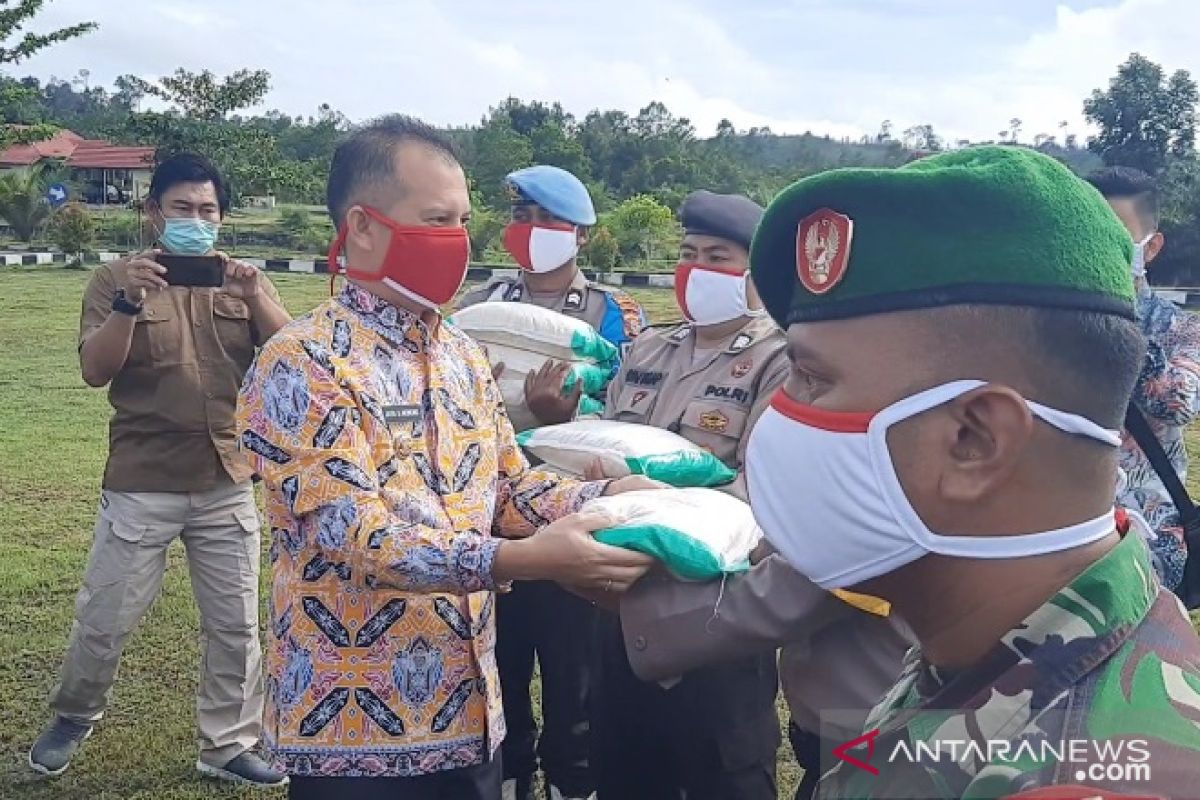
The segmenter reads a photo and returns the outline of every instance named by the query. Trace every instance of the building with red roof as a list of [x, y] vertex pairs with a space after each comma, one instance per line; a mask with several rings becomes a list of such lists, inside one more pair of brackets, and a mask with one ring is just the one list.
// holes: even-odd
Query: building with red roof
[[70, 130], [62, 129], [49, 139], [28, 144], [15, 144], [0, 152], [0, 171], [24, 169], [43, 162], [59, 162], [69, 170], [69, 182], [85, 196], [79, 198], [91, 203], [125, 203], [142, 198], [147, 191], [154, 165], [155, 151], [153, 147], [116, 145], [104, 140], [86, 139]]

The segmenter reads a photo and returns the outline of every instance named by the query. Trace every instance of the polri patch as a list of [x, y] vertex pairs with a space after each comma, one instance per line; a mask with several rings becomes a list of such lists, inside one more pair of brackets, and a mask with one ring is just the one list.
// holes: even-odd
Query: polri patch
[[705, 430], [715, 432], [723, 432], [727, 429], [729, 421], [728, 417], [723, 413], [716, 410], [701, 413], [699, 419], [700, 427]]
[[733, 364], [731, 371], [731, 376], [734, 378], [741, 378], [746, 376], [753, 369], [753, 361], [747, 360]]

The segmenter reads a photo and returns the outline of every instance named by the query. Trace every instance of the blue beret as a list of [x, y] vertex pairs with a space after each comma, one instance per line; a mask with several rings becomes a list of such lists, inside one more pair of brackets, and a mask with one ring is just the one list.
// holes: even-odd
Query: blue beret
[[574, 175], [560, 168], [546, 165], [538, 165], [515, 171], [507, 176], [506, 183], [519, 197], [542, 207], [555, 216], [574, 224], [588, 226], [595, 224], [596, 216], [592, 201], [584, 184]]
[[748, 249], [755, 231], [765, 210], [756, 203], [743, 195], [721, 194], [700, 190], [690, 194], [684, 199], [679, 211], [680, 221], [686, 233], [713, 236], [735, 242]]

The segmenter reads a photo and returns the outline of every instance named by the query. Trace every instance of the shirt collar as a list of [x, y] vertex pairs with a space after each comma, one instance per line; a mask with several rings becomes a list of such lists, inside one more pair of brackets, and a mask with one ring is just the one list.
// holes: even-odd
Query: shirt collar
[[437, 333], [417, 315], [407, 310], [395, 306], [355, 284], [347, 282], [337, 299], [339, 303], [359, 317], [365, 325], [396, 346], [413, 351], [414, 346], [420, 347], [427, 346], [431, 340], [436, 339]]
[[[905, 725], [920, 711], [973, 708], [980, 713], [996, 692], [1006, 693], [1005, 687], [1035, 687], [1027, 701], [1035, 712], [1049, 706], [1058, 696], [1121, 647], [1148, 613], [1160, 589], [1151, 568], [1147, 546], [1140, 535], [1127, 535], [1105, 555], [1002, 638], [1000, 642], [975, 666], [951, 673], [931, 666], [912, 650], [906, 671], [912, 678], [912, 689], [920, 700], [891, 719], [880, 720], [891, 731]], [[1004, 737], [1004, 726], [1013, 721], [1012, 717], [975, 714], [984, 736]], [[1040, 680], [1033, 681], [1028, 673], [1036, 673]], [[903, 706], [903, 697], [894, 699]]]

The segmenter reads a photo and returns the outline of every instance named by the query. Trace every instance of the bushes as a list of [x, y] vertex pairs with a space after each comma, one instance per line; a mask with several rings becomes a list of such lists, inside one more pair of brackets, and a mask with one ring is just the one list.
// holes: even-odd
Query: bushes
[[96, 227], [91, 215], [86, 206], [78, 202], [68, 204], [55, 212], [50, 224], [50, 232], [56, 246], [73, 259], [71, 264], [78, 267], [82, 262], [82, 254], [91, 247], [95, 239]]

